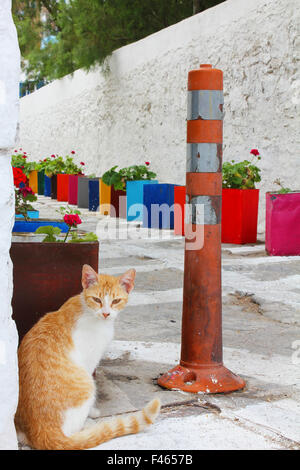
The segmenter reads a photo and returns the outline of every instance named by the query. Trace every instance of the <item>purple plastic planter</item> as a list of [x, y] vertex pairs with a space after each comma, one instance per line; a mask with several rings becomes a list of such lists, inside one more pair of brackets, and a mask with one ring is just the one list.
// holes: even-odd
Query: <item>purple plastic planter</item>
[[300, 255], [300, 192], [295, 192], [293, 193], [282, 194], [274, 193], [266, 193], [266, 250], [269, 255], [282, 256]]

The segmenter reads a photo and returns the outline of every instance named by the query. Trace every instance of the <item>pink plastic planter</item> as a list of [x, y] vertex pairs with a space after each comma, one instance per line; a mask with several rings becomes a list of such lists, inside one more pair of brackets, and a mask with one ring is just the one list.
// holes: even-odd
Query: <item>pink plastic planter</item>
[[82, 175], [69, 175], [68, 195], [68, 203], [70, 204], [77, 205], [78, 199], [78, 178]]
[[269, 255], [285, 256], [300, 255], [300, 192], [286, 194], [266, 193], [266, 250]]

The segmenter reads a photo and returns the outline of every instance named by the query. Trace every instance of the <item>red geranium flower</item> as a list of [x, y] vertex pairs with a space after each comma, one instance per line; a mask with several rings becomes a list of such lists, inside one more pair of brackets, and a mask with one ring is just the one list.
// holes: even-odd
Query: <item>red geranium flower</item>
[[23, 158], [26, 159], [28, 157], [25, 155], [23, 155]]
[[80, 162], [81, 165], [85, 165], [85, 163], [84, 162]]
[[26, 175], [23, 172], [20, 168], [17, 168], [13, 167], [13, 169], [14, 185], [18, 188], [21, 182], [26, 183], [27, 179]]
[[256, 156], [260, 155], [259, 151], [257, 149], [253, 149], [249, 152], [252, 154], [255, 156]]
[[55, 155], [53, 154], [50, 156], [53, 158], [55, 158]]
[[72, 149], [71, 154], [75, 154], [75, 150], [74, 152]]
[[145, 165], [149, 166], [151, 164], [149, 163], [151, 162], [147, 161], [146, 160]]
[[64, 218], [64, 222], [71, 227], [78, 227], [76, 226], [82, 223], [82, 222], [78, 214], [65, 214]]

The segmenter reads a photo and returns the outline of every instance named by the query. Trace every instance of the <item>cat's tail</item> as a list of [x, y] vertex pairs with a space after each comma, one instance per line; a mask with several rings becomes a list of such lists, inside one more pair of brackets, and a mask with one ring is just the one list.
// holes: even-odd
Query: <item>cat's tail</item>
[[118, 437], [125, 435], [138, 433], [154, 422], [160, 410], [160, 399], [154, 399], [145, 406], [145, 408], [140, 411], [112, 418], [108, 420], [102, 421], [69, 437], [61, 437], [55, 442], [50, 446], [56, 450], [82, 450], [92, 448], [112, 439]]

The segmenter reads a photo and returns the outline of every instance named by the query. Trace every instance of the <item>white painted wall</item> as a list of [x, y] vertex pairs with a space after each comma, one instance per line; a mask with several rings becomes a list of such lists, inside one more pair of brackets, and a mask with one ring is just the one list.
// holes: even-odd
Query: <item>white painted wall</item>
[[273, 180], [280, 177], [285, 184], [294, 189], [300, 189], [299, 138], [299, 66], [297, 72], [297, 52], [299, 60], [299, 24], [300, 12], [298, 0], [228, 0], [224, 3], [114, 52], [103, 69], [97, 68], [87, 74], [80, 70], [21, 99], [21, 122], [20, 145], [36, 159], [55, 153], [65, 154], [73, 149], [77, 151], [78, 161], [85, 161], [89, 172], [100, 175], [115, 164], [125, 166], [150, 160], [161, 182], [185, 183], [186, 142], [186, 88], [188, 71], [199, 67], [199, 63], [210, 63], [224, 71], [225, 118], [224, 127], [224, 160], [249, 158], [250, 148], [258, 148], [263, 156], [261, 163], [262, 173], [260, 208], [260, 229], [264, 229], [264, 191], [274, 189]]
[[0, 9], [0, 182], [0, 285], [0, 297], [1, 301], [0, 314], [0, 450], [18, 449], [14, 421], [14, 416], [18, 399], [18, 380], [17, 349], [18, 339], [15, 324], [11, 317], [12, 312], [11, 303], [13, 285], [12, 278], [12, 265], [9, 253], [11, 242], [11, 234], [14, 217], [14, 194], [11, 164], [11, 147], [14, 146], [18, 121], [19, 103], [18, 95], [19, 91], [19, 78], [20, 72], [19, 68], [20, 58], [16, 31], [11, 14], [11, 0], [1, 0]]

